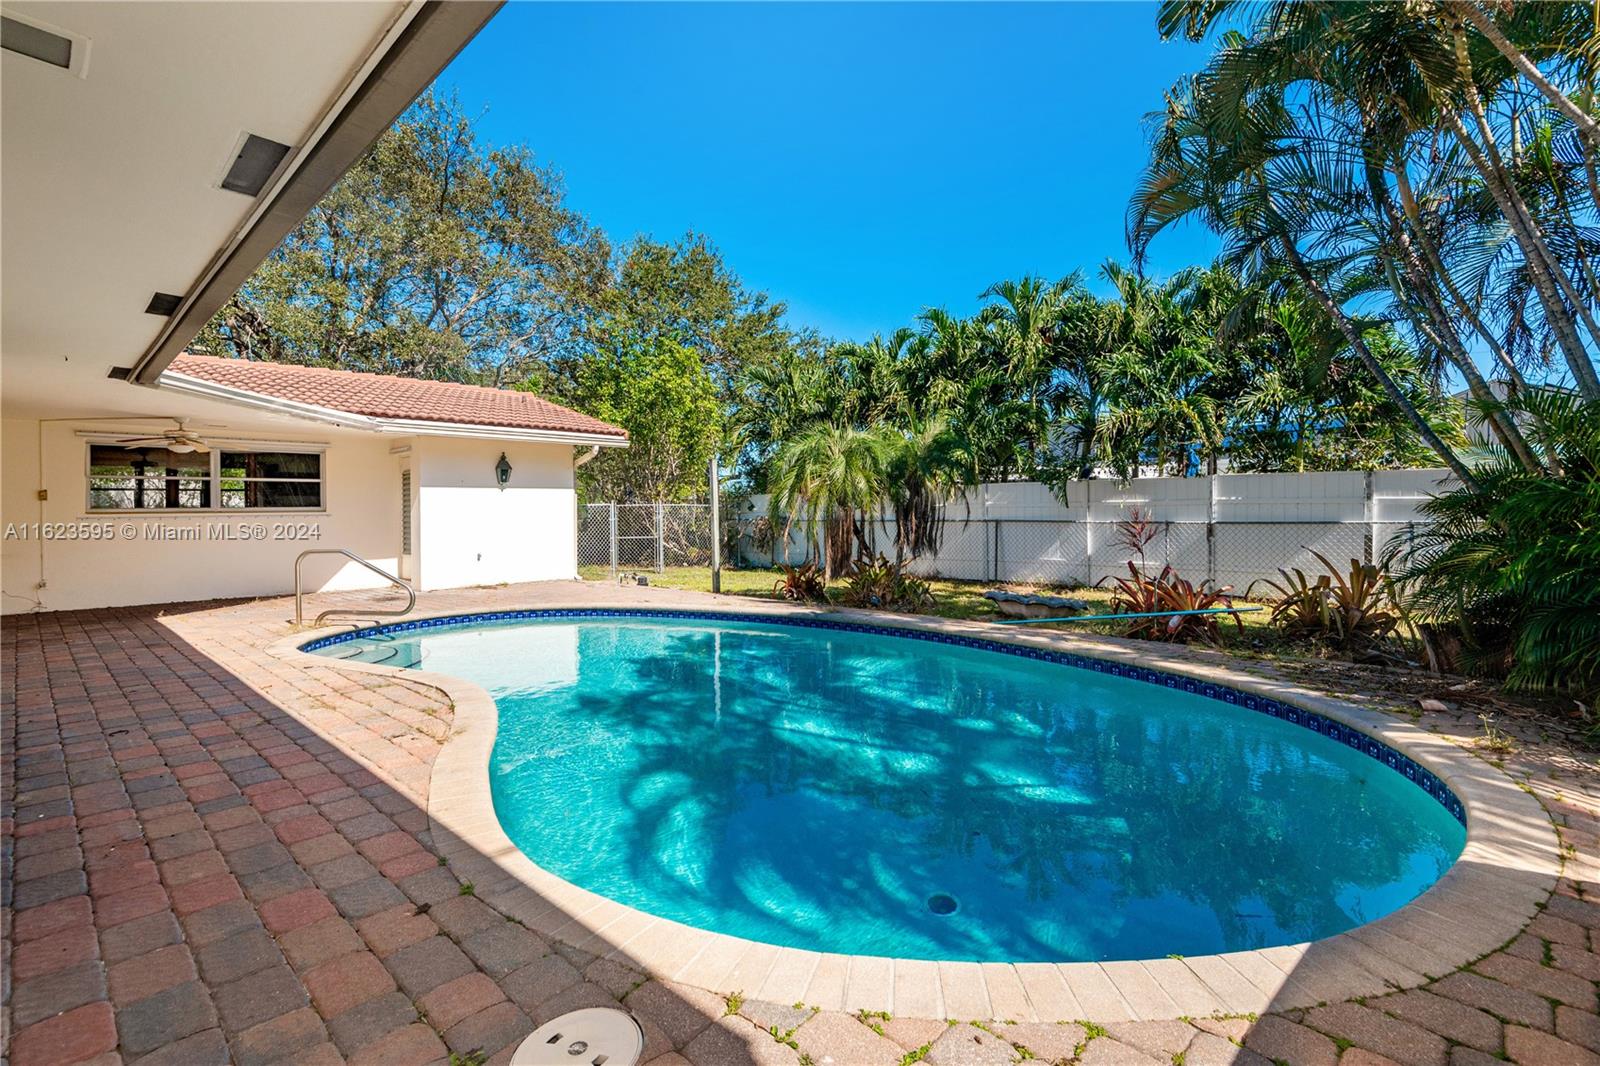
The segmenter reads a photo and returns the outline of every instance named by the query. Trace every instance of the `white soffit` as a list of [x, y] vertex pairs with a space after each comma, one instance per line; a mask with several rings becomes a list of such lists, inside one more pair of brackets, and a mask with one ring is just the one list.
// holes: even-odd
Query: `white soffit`
[[168, 319], [144, 311], [154, 292], [187, 294], [260, 206], [260, 200], [219, 187], [243, 135], [250, 132], [301, 149], [325, 123], [330, 112], [416, 10], [415, 5], [393, 2], [19, 2], [0, 2], [3, 13], [89, 41], [91, 59], [83, 76], [13, 52], [0, 52], [0, 245], [0, 295], [0, 387], [6, 413], [109, 413], [171, 407], [171, 398], [105, 378], [111, 367], [132, 365], [161, 332]]

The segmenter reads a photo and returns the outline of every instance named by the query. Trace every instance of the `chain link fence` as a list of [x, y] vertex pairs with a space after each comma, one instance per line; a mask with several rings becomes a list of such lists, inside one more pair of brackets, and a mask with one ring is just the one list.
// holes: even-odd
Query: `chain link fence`
[[710, 566], [711, 557], [710, 509], [706, 504], [660, 503], [596, 503], [582, 507], [578, 529], [578, 560], [580, 568], [603, 567], [614, 573], [618, 570], [662, 570], [673, 567]]

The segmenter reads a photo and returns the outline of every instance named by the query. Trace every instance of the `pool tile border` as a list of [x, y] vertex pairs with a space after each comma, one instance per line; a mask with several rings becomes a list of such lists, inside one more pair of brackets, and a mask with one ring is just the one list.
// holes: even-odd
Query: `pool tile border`
[[[1259, 1013], [1373, 995], [1418, 985], [1470, 963], [1514, 938], [1550, 897], [1560, 871], [1559, 841], [1542, 806], [1502, 773], [1449, 740], [1409, 723], [1298, 688], [1206, 664], [1167, 658], [1160, 647], [1137, 648], [1060, 632], [999, 633], [990, 624], [756, 603], [734, 610], [663, 607], [647, 603], [440, 614], [367, 629], [287, 637], [273, 646], [276, 654], [290, 656], [369, 635], [484, 622], [626, 615], [777, 623], [872, 632], [1022, 655], [1174, 687], [1277, 715], [1345, 743], [1406, 775], [1466, 823], [1468, 842], [1456, 864], [1425, 894], [1384, 918], [1322, 941], [1193, 958], [1092, 963], [950, 963], [827, 954], [752, 942], [651, 916], [571, 884], [534, 864], [507, 839], [493, 808], [487, 773], [499, 712], [486, 691], [460, 678], [407, 668], [405, 677], [441, 688], [455, 703], [454, 729], [434, 764], [428, 805], [435, 847], [480, 897], [536, 931], [649, 972], [724, 995], [736, 992], [782, 1004], [799, 1000], [828, 1009], [889, 1009], [901, 1017], [1007, 1017], [1018, 1021], [1155, 1020], [1212, 1013]], [[321, 665], [392, 677], [398, 668], [318, 656]]]

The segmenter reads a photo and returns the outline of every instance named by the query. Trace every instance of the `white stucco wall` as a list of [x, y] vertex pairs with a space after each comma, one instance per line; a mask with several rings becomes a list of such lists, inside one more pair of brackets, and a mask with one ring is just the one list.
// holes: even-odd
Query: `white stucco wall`
[[[0, 533], [10, 532], [0, 543], [0, 610], [11, 613], [290, 593], [294, 558], [307, 547], [346, 547], [391, 571], [396, 564], [400, 539], [398, 468], [391, 438], [334, 431], [291, 434], [278, 427], [231, 426], [206, 433], [283, 444], [324, 444], [324, 511], [147, 512], [139, 514], [91, 512], [87, 509], [85, 469], [87, 441], [77, 431], [149, 433], [149, 422], [119, 427], [114, 423], [7, 418], [0, 422]], [[306, 561], [307, 589], [368, 588], [384, 583], [355, 564], [329, 558]], [[318, 536], [232, 540], [211, 534], [246, 521], [273, 526], [281, 522], [315, 527]], [[77, 528], [110, 523], [116, 535], [112, 540], [42, 539], [38, 534], [38, 523]], [[164, 530], [197, 530], [202, 540], [154, 540]], [[49, 491], [46, 502], [36, 499], [39, 488]]]
[[[150, 424], [13, 418], [0, 419], [0, 530], [13, 533], [0, 541], [0, 611], [62, 610], [292, 593], [294, 559], [307, 547], [348, 548], [389, 572], [401, 572], [401, 469], [409, 464], [413, 481], [413, 554], [403, 574], [421, 589], [576, 578], [576, 519], [572, 446], [436, 437], [398, 437], [312, 426], [304, 430], [243, 422], [204, 430], [209, 438], [324, 446], [324, 508], [320, 511], [157, 511], [134, 514], [91, 512], [86, 507], [86, 432], [148, 434]], [[306, 560], [307, 590], [382, 588], [385, 582], [349, 561], [326, 556]], [[42, 539], [39, 526], [80, 527], [110, 523], [113, 539]], [[247, 522], [268, 527], [266, 540], [229, 539], [215, 534]], [[494, 467], [503, 450], [514, 470], [504, 490], [496, 484]], [[170, 530], [194, 531], [201, 539], [171, 540], [158, 536]], [[295, 535], [272, 536], [279, 524], [296, 526]], [[301, 526], [314, 527], [315, 536], [299, 536]], [[48, 501], [35, 498], [39, 488], [48, 490]]]
[[[576, 578], [576, 507], [572, 446], [434, 437], [415, 437], [411, 456], [418, 499], [416, 513], [416, 575], [420, 589]], [[509, 483], [503, 490], [496, 485], [495, 466], [503, 451], [512, 467]]]

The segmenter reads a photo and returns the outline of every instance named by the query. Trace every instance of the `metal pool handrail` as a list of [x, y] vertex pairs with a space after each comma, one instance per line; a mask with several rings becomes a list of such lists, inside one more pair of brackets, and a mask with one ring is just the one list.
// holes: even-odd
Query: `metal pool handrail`
[[1136, 612], [1096, 615], [1030, 619], [1000, 620], [995, 624], [1014, 625], [1065, 622], [1081, 622], [1203, 615], [1245, 613], [1266, 609], [1259, 606], [1247, 606], [1236, 608], [1225, 608], [1156, 612]]
[[337, 616], [366, 618], [379, 617], [399, 617], [407, 614], [416, 606], [416, 591], [405, 581], [383, 570], [367, 560], [346, 549], [325, 548], [304, 550], [297, 556], [294, 566], [295, 622], [297, 626], [303, 625], [303, 591], [301, 577], [301, 567], [305, 558], [312, 555], [342, 555], [371, 571], [405, 592], [408, 598], [406, 606], [399, 610], [361, 610], [332, 608], [321, 613], [314, 619], [313, 626], [321, 626], [328, 618]]

